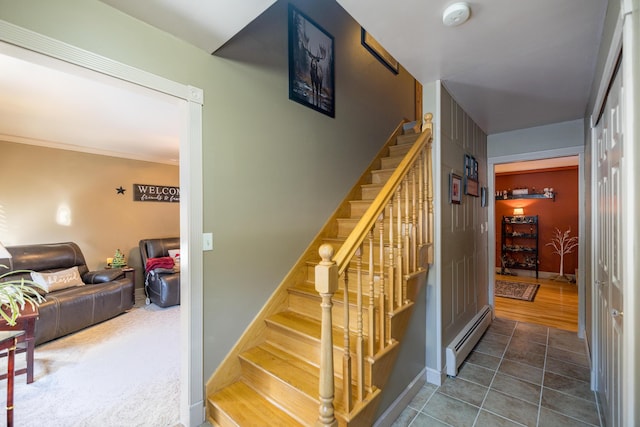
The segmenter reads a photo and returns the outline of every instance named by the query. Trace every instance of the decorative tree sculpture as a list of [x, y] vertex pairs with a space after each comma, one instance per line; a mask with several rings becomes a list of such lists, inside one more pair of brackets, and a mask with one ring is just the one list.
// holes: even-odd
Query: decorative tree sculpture
[[567, 254], [572, 253], [574, 248], [578, 246], [578, 237], [574, 236], [570, 237], [571, 230], [570, 228], [563, 233], [557, 228], [551, 242], [546, 244], [554, 248], [554, 252], [560, 256], [560, 266], [559, 275], [553, 279], [558, 280], [570, 281], [568, 277], [564, 275], [564, 255]]

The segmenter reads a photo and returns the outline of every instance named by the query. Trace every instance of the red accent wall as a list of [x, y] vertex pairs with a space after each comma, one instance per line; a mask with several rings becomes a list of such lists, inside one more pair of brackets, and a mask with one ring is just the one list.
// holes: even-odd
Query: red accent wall
[[[556, 193], [555, 203], [552, 199], [534, 199], [496, 200], [495, 204], [496, 236], [496, 267], [500, 267], [501, 251], [501, 226], [502, 216], [513, 216], [513, 209], [517, 207], [523, 207], [526, 216], [538, 215], [539, 227], [539, 271], [558, 273], [560, 268], [560, 256], [554, 253], [553, 246], [546, 246], [553, 239], [556, 226], [562, 232], [571, 229], [570, 236], [577, 236], [579, 223], [578, 212], [578, 167], [534, 171], [523, 173], [513, 173], [497, 174], [495, 180], [495, 187], [497, 191], [518, 188], [528, 188], [531, 194], [534, 188], [536, 192], [542, 192], [543, 188], [552, 187]], [[578, 247], [571, 253], [565, 255], [564, 264], [564, 274], [574, 274], [578, 264]]]

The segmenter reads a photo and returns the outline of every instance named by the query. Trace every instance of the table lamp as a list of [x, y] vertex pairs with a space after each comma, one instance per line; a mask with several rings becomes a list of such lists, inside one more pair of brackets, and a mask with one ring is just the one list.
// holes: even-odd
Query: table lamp
[[516, 216], [524, 216], [524, 209], [522, 208], [514, 208], [513, 215]]

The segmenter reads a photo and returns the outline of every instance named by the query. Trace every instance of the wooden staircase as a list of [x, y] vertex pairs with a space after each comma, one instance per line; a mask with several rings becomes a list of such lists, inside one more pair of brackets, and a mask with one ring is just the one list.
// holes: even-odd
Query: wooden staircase
[[431, 117], [428, 113], [424, 131], [402, 134], [403, 123], [399, 126], [351, 192], [288, 275], [207, 384], [207, 420], [215, 426], [301, 426], [317, 425], [370, 426], [374, 421], [380, 396], [396, 358], [398, 346], [408, 325], [415, 297], [426, 280], [427, 269], [432, 257], [431, 247], [433, 231], [430, 145], [432, 136]]

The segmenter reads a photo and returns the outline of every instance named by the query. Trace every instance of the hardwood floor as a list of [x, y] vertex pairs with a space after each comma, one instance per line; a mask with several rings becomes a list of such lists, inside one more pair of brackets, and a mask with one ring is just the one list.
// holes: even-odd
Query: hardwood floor
[[577, 332], [578, 324], [578, 292], [576, 284], [549, 280], [515, 276], [504, 276], [497, 274], [494, 278], [509, 281], [540, 283], [540, 287], [533, 302], [522, 301], [503, 297], [495, 297], [495, 312], [497, 317], [554, 327], [560, 329]]

